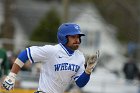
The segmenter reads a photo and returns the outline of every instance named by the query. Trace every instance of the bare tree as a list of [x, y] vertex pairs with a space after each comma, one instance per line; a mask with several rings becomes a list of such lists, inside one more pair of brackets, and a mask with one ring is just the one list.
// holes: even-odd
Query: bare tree
[[[13, 19], [13, 10], [14, 12], [13, 7], [14, 0], [3, 0], [4, 8], [4, 21], [1, 26], [1, 31], [2, 29], [1, 33], [1, 37], [4, 38], [13, 39], [14, 33], [14, 25], [12, 19], [13, 21], [12, 17]], [[13, 50], [13, 45], [12, 44], [8, 44], [4, 43], [3, 45], [5, 49], [6, 48], [8, 50]]]

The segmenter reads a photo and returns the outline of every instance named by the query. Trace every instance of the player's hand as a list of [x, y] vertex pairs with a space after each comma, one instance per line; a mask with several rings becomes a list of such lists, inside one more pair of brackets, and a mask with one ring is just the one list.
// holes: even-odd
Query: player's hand
[[99, 55], [99, 49], [94, 56], [93, 54], [90, 58], [89, 56], [89, 58], [86, 63], [87, 63], [87, 65], [85, 71], [87, 74], [91, 74], [92, 71], [95, 67], [98, 61]]
[[9, 74], [4, 80], [2, 84], [2, 87], [7, 90], [11, 90], [14, 86], [15, 84], [16, 74], [11, 72]]

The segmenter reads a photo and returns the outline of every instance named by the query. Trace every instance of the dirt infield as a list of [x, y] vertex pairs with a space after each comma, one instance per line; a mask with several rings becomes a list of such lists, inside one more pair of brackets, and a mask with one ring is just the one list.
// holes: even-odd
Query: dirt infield
[[8, 91], [1, 89], [0, 88], [0, 93], [33, 93], [37, 90], [27, 89], [15, 89]]

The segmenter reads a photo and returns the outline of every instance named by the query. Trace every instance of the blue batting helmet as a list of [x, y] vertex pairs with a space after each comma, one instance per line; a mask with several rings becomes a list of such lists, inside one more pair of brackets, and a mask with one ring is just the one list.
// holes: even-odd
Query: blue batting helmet
[[59, 29], [58, 27], [57, 38], [59, 43], [66, 44], [67, 42], [67, 37], [65, 36], [72, 35], [77, 35], [77, 34], [81, 36], [85, 36], [85, 34], [81, 33], [79, 25], [78, 25], [74, 23], [65, 23], [61, 25], [60, 25]]

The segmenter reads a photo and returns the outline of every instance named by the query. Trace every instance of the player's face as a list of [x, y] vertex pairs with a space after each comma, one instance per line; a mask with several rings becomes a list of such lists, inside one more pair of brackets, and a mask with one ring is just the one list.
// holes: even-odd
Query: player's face
[[67, 37], [68, 41], [69, 42], [65, 45], [68, 47], [73, 50], [77, 50], [79, 48], [80, 42], [80, 36], [78, 35], [71, 35]]

